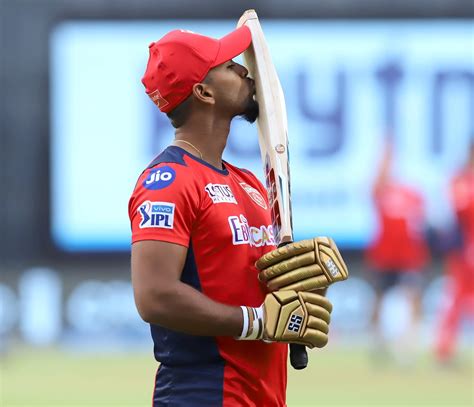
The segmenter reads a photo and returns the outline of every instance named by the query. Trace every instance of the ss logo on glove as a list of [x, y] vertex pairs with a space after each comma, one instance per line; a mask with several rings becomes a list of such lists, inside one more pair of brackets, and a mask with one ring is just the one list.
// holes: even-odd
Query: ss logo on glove
[[288, 326], [288, 330], [298, 333], [301, 327], [302, 319], [302, 317], [297, 315], [292, 315], [291, 318], [290, 322]]

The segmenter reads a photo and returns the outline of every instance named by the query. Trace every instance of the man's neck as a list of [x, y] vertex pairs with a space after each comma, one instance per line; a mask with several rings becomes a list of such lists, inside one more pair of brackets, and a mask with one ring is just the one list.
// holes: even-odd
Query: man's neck
[[230, 121], [221, 120], [220, 122], [204, 122], [198, 123], [191, 121], [185, 125], [177, 129], [175, 133], [175, 140], [183, 140], [188, 143], [174, 143], [191, 154], [203, 159], [206, 162], [219, 169], [223, 169], [222, 161], [222, 157], [226, 144], [230, 129]]

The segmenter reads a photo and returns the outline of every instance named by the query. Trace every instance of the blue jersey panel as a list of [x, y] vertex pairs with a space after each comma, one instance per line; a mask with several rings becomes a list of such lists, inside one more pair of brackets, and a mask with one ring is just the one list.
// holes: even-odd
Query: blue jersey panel
[[162, 364], [157, 373], [156, 383], [153, 398], [153, 407], [171, 406], [176, 407], [217, 407], [223, 405], [223, 395], [224, 363], [217, 363], [213, 364], [204, 364], [188, 366], [179, 366], [169, 367]]
[[[151, 331], [154, 344], [154, 352], [156, 360], [168, 366], [187, 365], [192, 365], [200, 363], [218, 363], [222, 362], [217, 346], [215, 337], [194, 336], [173, 331], [162, 327], [158, 325], [151, 324]], [[194, 256], [192, 245], [190, 245], [187, 255], [181, 279], [181, 281], [201, 291], [201, 288]]]

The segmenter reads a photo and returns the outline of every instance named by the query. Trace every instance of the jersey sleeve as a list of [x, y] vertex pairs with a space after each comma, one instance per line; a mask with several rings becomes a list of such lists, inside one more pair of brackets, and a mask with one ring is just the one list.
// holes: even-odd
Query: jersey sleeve
[[162, 163], [145, 171], [140, 177], [129, 202], [129, 216], [131, 224], [132, 238], [132, 243], [145, 240], [156, 240], [174, 243], [188, 247], [194, 223], [198, 215], [200, 204], [199, 189], [188, 168], [178, 164], [168, 163]]

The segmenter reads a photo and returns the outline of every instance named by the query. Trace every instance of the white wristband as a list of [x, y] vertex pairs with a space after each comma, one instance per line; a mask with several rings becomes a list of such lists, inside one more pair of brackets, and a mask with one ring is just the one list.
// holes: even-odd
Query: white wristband
[[243, 326], [242, 331], [240, 335], [237, 339], [241, 339], [245, 338], [248, 332], [249, 326], [249, 318], [248, 314], [247, 307], [243, 306], [241, 306], [241, 308], [243, 315]]
[[243, 314], [243, 327], [241, 335], [238, 339], [241, 340], [257, 340], [263, 338], [264, 322], [264, 315], [263, 306], [258, 307], [254, 308], [254, 307], [241, 306]]

